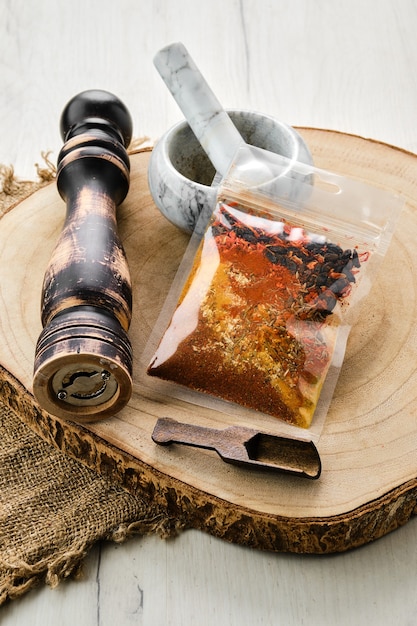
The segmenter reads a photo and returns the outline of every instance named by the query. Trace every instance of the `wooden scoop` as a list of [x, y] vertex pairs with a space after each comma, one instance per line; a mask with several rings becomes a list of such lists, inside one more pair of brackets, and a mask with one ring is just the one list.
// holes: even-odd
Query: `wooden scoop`
[[321, 471], [321, 461], [316, 447], [313, 442], [309, 441], [264, 433], [244, 427], [234, 426], [223, 429], [215, 429], [182, 423], [170, 418], [159, 418], [151, 435], [154, 442], [161, 445], [168, 445], [175, 443], [215, 450], [224, 462], [249, 468], [288, 473], [311, 479], [319, 478]]

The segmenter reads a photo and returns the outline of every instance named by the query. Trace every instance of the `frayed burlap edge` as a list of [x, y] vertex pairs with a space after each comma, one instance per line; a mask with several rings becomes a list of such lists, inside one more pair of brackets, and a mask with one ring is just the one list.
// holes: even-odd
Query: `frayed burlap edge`
[[[19, 421], [19, 432], [24, 431], [27, 442], [21, 444], [21, 435], [16, 434], [16, 454], [22, 457], [22, 448], [27, 447], [39, 455], [32, 460], [34, 467], [26, 466], [27, 476], [36, 472], [46, 456], [59, 455], [60, 461], [63, 465], [78, 464], [85, 480], [97, 481], [108, 502], [112, 497], [116, 504], [119, 497], [122, 506], [118, 512], [118, 519], [114, 520], [111, 528], [102, 527], [86, 533], [84, 537], [75, 538], [67, 543], [63, 542], [48, 553], [48, 545], [38, 558], [30, 560], [24, 558], [24, 551], [19, 555], [12, 555], [0, 552], [0, 606], [25, 594], [34, 587], [44, 583], [54, 589], [62, 581], [69, 578], [77, 579], [82, 577], [82, 564], [91, 547], [101, 539], [121, 543], [134, 536], [143, 536], [147, 534], [157, 534], [164, 539], [177, 535], [183, 525], [169, 518], [166, 512], [139, 497], [135, 496], [104, 478], [75, 460], [70, 458], [42, 439], [24, 423], [14, 411], [4, 404], [0, 397], [0, 414], [4, 417], [6, 413]], [[50, 158], [50, 152], [41, 152], [43, 165], [35, 164], [38, 180], [22, 180], [16, 176], [13, 166], [0, 164], [0, 218], [27, 197], [56, 178], [56, 168]], [[11, 526], [19, 527], [19, 510], [9, 498], [11, 491], [10, 477], [7, 478], [7, 491], [4, 484], [2, 490], [7, 501], [8, 508], [16, 518]], [[152, 149], [149, 139], [145, 137], [133, 140], [129, 147], [130, 154]], [[7, 538], [0, 538], [1, 546], [7, 545]], [[4, 507], [0, 500], [0, 519]], [[36, 533], [36, 529], [31, 528], [32, 540]], [[20, 491], [17, 483], [15, 488]]]
[[10, 601], [18, 599], [32, 589], [44, 583], [53, 590], [66, 579], [77, 580], [83, 580], [83, 563], [90, 549], [99, 541], [108, 541], [120, 544], [135, 536], [158, 535], [162, 539], [174, 538], [182, 529], [181, 523], [173, 524], [166, 515], [159, 513], [152, 516], [147, 505], [142, 519], [129, 523], [122, 522], [114, 531], [95, 537], [91, 540], [72, 545], [56, 555], [43, 558], [34, 563], [28, 563], [21, 559], [10, 561], [5, 560], [0, 557], [0, 608]]
[[83, 580], [83, 567], [84, 561], [91, 548], [99, 541], [108, 541], [121, 544], [134, 537], [153, 534], [157, 535], [162, 539], [168, 539], [177, 536], [183, 529], [183, 525], [168, 518], [166, 514], [158, 512], [153, 513], [147, 504], [137, 516], [141, 515], [141, 519], [128, 523], [122, 521], [116, 529], [81, 542], [68, 546], [52, 556], [50, 555], [33, 563], [26, 562], [22, 559], [6, 560], [0, 557], [0, 608], [10, 601], [18, 599], [32, 589], [44, 584], [54, 589], [66, 579], [77, 580]]
[[21, 201], [54, 179], [56, 174], [56, 168], [50, 159], [50, 152], [42, 152], [41, 156], [44, 162], [44, 166], [40, 166], [37, 162], [35, 166], [38, 178], [37, 180], [23, 180], [18, 178], [15, 174], [14, 167], [11, 165], [0, 164], [0, 217], [17, 205]]

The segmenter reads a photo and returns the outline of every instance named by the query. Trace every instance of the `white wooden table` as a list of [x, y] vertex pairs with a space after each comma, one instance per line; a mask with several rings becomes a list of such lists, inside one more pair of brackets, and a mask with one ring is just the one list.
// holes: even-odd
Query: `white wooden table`
[[[294, 125], [328, 128], [369, 137], [417, 152], [417, 3], [412, 0], [212, 0], [204, 3], [193, 0], [36, 0], [0, 0], [0, 163], [13, 164], [19, 177], [34, 177], [41, 150], [52, 150], [55, 160], [61, 145], [58, 129], [59, 116], [65, 103], [79, 91], [96, 87], [110, 90], [126, 102], [134, 120], [135, 136], [148, 135], [153, 141], [182, 116], [155, 70], [151, 60], [158, 49], [174, 41], [183, 41], [225, 106], [265, 111]], [[40, 588], [1, 609], [1, 625], [120, 626], [256, 625], [359, 626], [371, 624], [407, 626], [417, 625], [417, 520], [412, 519], [405, 527], [366, 547], [347, 554], [322, 557], [261, 553], [222, 542], [194, 530], [167, 542], [156, 537], [138, 538], [121, 545], [105, 544], [94, 548], [86, 560], [83, 580], [63, 583], [55, 590]]]

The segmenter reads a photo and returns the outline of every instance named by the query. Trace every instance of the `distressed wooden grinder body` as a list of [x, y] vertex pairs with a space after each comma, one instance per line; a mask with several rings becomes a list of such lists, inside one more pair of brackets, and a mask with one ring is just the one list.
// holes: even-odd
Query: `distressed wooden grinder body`
[[129, 400], [132, 388], [132, 349], [127, 333], [131, 321], [132, 295], [130, 276], [125, 254], [117, 231], [116, 208], [124, 200], [129, 188], [129, 160], [126, 150], [131, 138], [132, 124], [129, 113], [123, 104], [110, 93], [93, 90], [76, 95], [66, 106], [61, 117], [61, 134], [65, 142], [58, 158], [57, 188], [67, 207], [65, 222], [44, 277], [41, 313], [43, 329], [36, 346], [33, 387], [35, 396], [41, 406], [53, 415], [80, 422], [95, 421], [118, 412]]

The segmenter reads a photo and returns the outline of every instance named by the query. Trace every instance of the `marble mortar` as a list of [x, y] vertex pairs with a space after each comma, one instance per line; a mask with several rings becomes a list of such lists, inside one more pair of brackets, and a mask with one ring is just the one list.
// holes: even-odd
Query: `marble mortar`
[[[215, 175], [215, 170], [187, 122], [183, 121], [172, 127], [160, 138], [152, 152], [148, 170], [148, 181], [150, 192], [155, 203], [164, 216], [177, 227], [186, 232], [193, 232], [200, 213], [213, 210], [216, 202], [217, 188], [212, 182]], [[295, 161], [312, 164], [312, 157], [306, 144], [298, 132], [290, 126], [268, 115], [252, 111], [234, 110], [228, 113], [246, 143], [281, 155]]]

